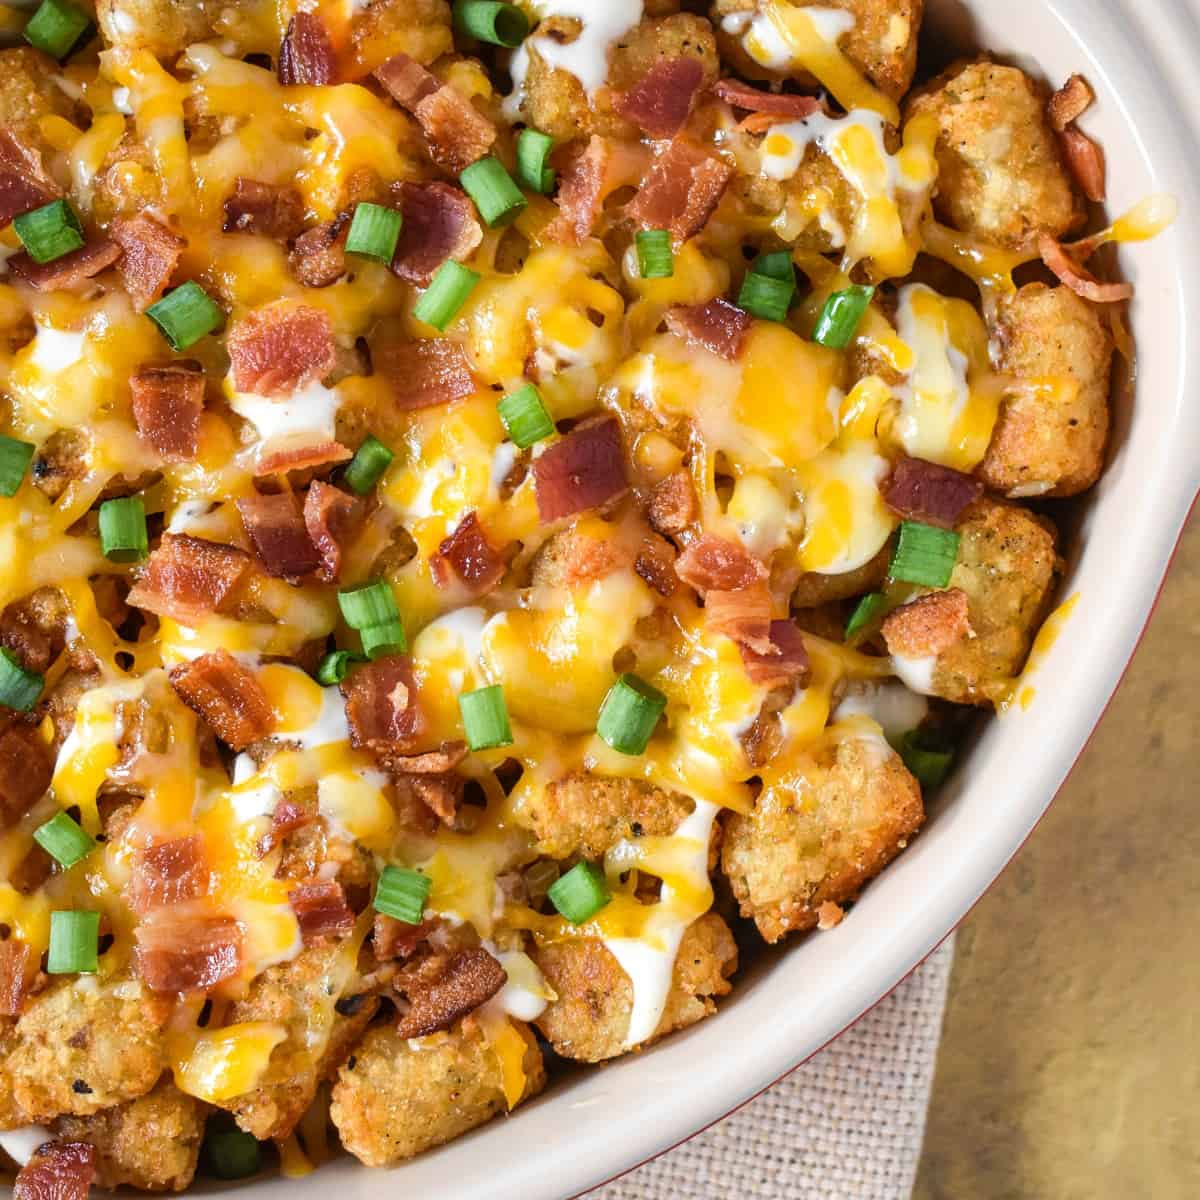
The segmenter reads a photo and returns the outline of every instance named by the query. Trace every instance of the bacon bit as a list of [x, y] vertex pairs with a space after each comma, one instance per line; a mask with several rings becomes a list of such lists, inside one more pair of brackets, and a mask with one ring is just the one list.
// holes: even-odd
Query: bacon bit
[[165, 909], [139, 924], [135, 932], [136, 942], [135, 957], [139, 974], [150, 990], [161, 993], [183, 993], [209, 990], [219, 982], [236, 974], [240, 967], [243, 933], [238, 923], [232, 917], [199, 915], [178, 909]]
[[431, 918], [414, 925], [408, 924], [379, 912], [374, 918], [373, 933], [374, 955], [378, 963], [395, 959], [404, 960], [410, 957], [441, 924], [441, 918]]
[[344, 938], [353, 931], [355, 918], [353, 911], [349, 908], [342, 885], [334, 881], [313, 881], [298, 886], [289, 892], [289, 900], [297, 919], [304, 944], [309, 945], [318, 940], [328, 938]]
[[474, 595], [480, 595], [494, 587], [503, 576], [506, 568], [503, 558], [487, 539], [476, 512], [471, 511], [459, 524], [450, 536], [442, 541], [437, 551], [430, 559], [430, 567], [436, 584], [444, 589], [450, 586], [456, 578]]
[[646, 538], [635, 559], [634, 568], [637, 575], [655, 591], [664, 597], [672, 596], [677, 588], [678, 580], [674, 568], [676, 554], [674, 547], [665, 539], [651, 536]]
[[399, 1020], [396, 1033], [403, 1038], [423, 1037], [449, 1028], [458, 1020], [474, 1011], [497, 994], [507, 981], [507, 974], [499, 962], [484, 948], [462, 950], [452, 956], [434, 955], [403, 969], [397, 976], [393, 986], [409, 1000], [410, 1008]]
[[167, 461], [189, 461], [196, 458], [199, 448], [199, 422], [204, 403], [205, 377], [201, 364], [193, 360], [176, 360], [160, 364], [143, 364], [130, 379], [133, 413], [140, 437]]
[[890, 654], [915, 658], [935, 657], [971, 635], [967, 595], [961, 588], [928, 593], [893, 610], [881, 623], [881, 632]]
[[[453, 828], [457, 819], [458, 809], [464, 796], [465, 780], [457, 773], [426, 775], [395, 775], [395, 783], [405, 785], [417, 799], [445, 825]], [[389, 758], [386, 763], [394, 761]]]
[[1102, 304], [1114, 303], [1129, 299], [1133, 294], [1133, 286], [1128, 283], [1118, 283], [1101, 281], [1083, 266], [1071, 258], [1064, 246], [1048, 234], [1042, 232], [1038, 239], [1038, 251], [1044, 263], [1059, 280], [1083, 299]]
[[761, 653], [744, 644], [740, 645], [743, 662], [747, 675], [752, 682], [770, 688], [785, 686], [806, 686], [811, 676], [811, 666], [805, 642], [799, 629], [791, 620], [775, 620], [770, 623], [769, 632], [770, 651]]
[[724, 79], [716, 82], [711, 89], [715, 95], [735, 108], [761, 114], [769, 114], [790, 119], [801, 119], [822, 111], [824, 107], [820, 99], [812, 96], [766, 92], [736, 80]]
[[159, 547], [151, 554], [140, 578], [127, 597], [127, 604], [188, 623], [194, 623], [207, 615], [220, 611], [222, 605], [230, 598], [252, 564], [251, 556], [238, 548], [193, 537], [188, 534], [163, 534]]
[[736, 360], [742, 349], [745, 338], [753, 323], [751, 315], [720, 297], [704, 303], [669, 308], [665, 317], [667, 328], [673, 333], [703, 347], [729, 361]]
[[389, 768], [399, 774], [420, 775], [441, 775], [453, 770], [466, 758], [468, 753], [466, 743], [460, 740], [444, 741], [437, 750], [415, 755], [398, 755], [390, 757], [388, 761]]
[[628, 488], [622, 438], [616, 417], [602, 416], [582, 423], [533, 461], [532, 468], [535, 484], [535, 493], [541, 522], [547, 523], [603, 505], [621, 495]]
[[235, 181], [234, 190], [224, 201], [223, 233], [239, 232], [254, 234], [285, 241], [297, 236], [303, 228], [304, 216], [304, 201], [299, 191], [291, 185], [276, 186], [239, 175]]
[[827, 931], [833, 928], [841, 922], [845, 914], [843, 909], [837, 904], [831, 901], [825, 901], [817, 908], [817, 928], [821, 931]]
[[556, 199], [560, 214], [546, 227], [544, 236], [550, 240], [577, 245], [590, 236], [600, 217], [605, 198], [618, 188], [640, 183], [647, 167], [647, 152], [643, 146], [615, 142], [594, 134], [585, 147], [575, 155], [560, 173], [560, 182]]
[[1058, 134], [1060, 144], [1067, 166], [1079, 188], [1088, 200], [1096, 203], [1103, 202], [1106, 197], [1106, 163], [1104, 153], [1100, 146], [1080, 130], [1069, 127]]
[[13, 1185], [12, 1200], [86, 1200], [95, 1175], [95, 1148], [87, 1142], [48, 1142], [39, 1147], [17, 1174]]
[[157, 908], [167, 907], [198, 899], [207, 893], [210, 876], [204, 857], [202, 840], [197, 834], [157, 844], [139, 851], [135, 854], [127, 895], [129, 905], [139, 916]]
[[881, 495], [888, 507], [905, 519], [918, 521], [952, 530], [964, 510], [983, 494], [983, 482], [956, 470], [925, 460], [903, 456], [895, 463], [890, 474], [880, 485]]
[[0, 129], [0, 226], [7, 225], [18, 216], [51, 202], [61, 194], [56, 184], [45, 174], [40, 155], [32, 148], [24, 144], [11, 129]]
[[348, 461], [354, 456], [347, 447], [335, 441], [311, 442], [302, 439], [299, 443], [282, 445], [271, 443], [271, 448], [260, 452], [255, 469], [255, 476], [261, 477], [320, 467]]
[[434, 160], [456, 175], [488, 152], [497, 137], [496, 126], [474, 108], [470, 101], [450, 86], [441, 82], [408, 56], [400, 52], [374, 70], [374, 75], [397, 102], [416, 117], [426, 135]]
[[330, 286], [346, 273], [346, 260], [344, 246], [349, 228], [350, 214], [343, 214], [333, 220], [310, 228], [297, 238], [288, 257], [289, 268], [298, 281], [307, 287], [320, 288]]
[[760, 654], [769, 655], [774, 652], [770, 636], [772, 601], [767, 583], [764, 579], [734, 590], [710, 589], [705, 596], [705, 623], [707, 627], [730, 638]]
[[328, 32], [320, 16], [312, 12], [299, 11], [292, 17], [281, 43], [277, 66], [277, 72], [280, 83], [286, 85], [329, 85], [336, 82], [337, 60]]
[[263, 859], [291, 833], [314, 823], [319, 819], [315, 812], [309, 810], [302, 805], [286, 799], [280, 799], [273, 812], [270, 830], [256, 843], [256, 856]]
[[392, 271], [402, 279], [415, 284], [428, 285], [437, 269], [448, 259], [464, 261], [482, 242], [482, 228], [476, 219], [474, 205], [461, 190], [441, 182], [419, 183], [404, 182], [400, 186], [400, 205], [403, 218], [402, 229], [391, 264]]
[[9, 258], [10, 271], [41, 291], [74, 288], [115, 263], [122, 253], [119, 246], [106, 238], [90, 242], [79, 249], [49, 263], [39, 264], [23, 251]]
[[21, 820], [49, 788], [53, 774], [54, 764], [48, 749], [33, 725], [21, 721], [0, 729], [0, 832], [9, 829]]
[[280, 300], [251, 311], [233, 325], [226, 340], [235, 390], [266, 396], [288, 394], [329, 373], [336, 362], [336, 349], [330, 317], [322, 310], [289, 300]]
[[663, 535], [680, 533], [697, 519], [698, 509], [695, 491], [689, 472], [681, 468], [655, 484], [650, 493], [648, 507], [648, 518], [652, 528]]
[[268, 735], [274, 727], [276, 718], [265, 692], [252, 672], [223, 648], [205, 654], [170, 671], [171, 683], [182, 700], [208, 723], [220, 739], [237, 751]]
[[673, 137], [688, 118], [703, 77], [703, 69], [699, 60], [691, 55], [656, 62], [633, 88], [615, 97], [612, 105], [616, 112], [654, 138]]
[[668, 229], [677, 245], [700, 232], [715, 209], [733, 173], [732, 167], [709, 154], [703, 146], [685, 135], [680, 135], [655, 159], [640, 190], [627, 207], [627, 216], [641, 229]]
[[293, 579], [312, 573], [320, 563], [320, 556], [309, 535], [299, 503], [293, 492], [286, 491], [268, 495], [255, 494], [237, 501], [236, 505], [258, 558], [266, 571], [273, 576]]
[[1084, 78], [1077, 74], [1073, 74], [1060, 89], [1053, 94], [1048, 102], [1047, 110], [1049, 120], [1055, 132], [1061, 133], [1094, 103], [1095, 97], [1093, 90]]
[[125, 288], [138, 312], [143, 311], [160, 298], [170, 281], [187, 242], [158, 221], [143, 212], [132, 218], [115, 220], [109, 234], [124, 253], [118, 268]]
[[416, 410], [447, 403], [474, 393], [476, 386], [464, 348], [459, 342], [448, 338], [432, 338], [406, 342], [390, 342], [374, 350], [372, 360], [376, 372], [384, 376], [391, 386], [394, 398], [402, 410]]
[[738, 544], [705, 534], [685, 548], [675, 564], [676, 572], [680, 579], [703, 595], [712, 589], [729, 591], [747, 587], [767, 579], [767, 570], [763, 563]]
[[16, 1017], [20, 1015], [23, 1002], [28, 992], [28, 985], [33, 974], [35, 963], [31, 945], [13, 938], [0, 942], [0, 1016]]
[[427, 722], [418, 704], [415, 679], [410, 658], [403, 655], [389, 655], [359, 666], [341, 684], [352, 743], [357, 748], [369, 748], [376, 752], [406, 753], [425, 731]]
[[303, 515], [308, 537], [317, 550], [320, 560], [317, 570], [318, 577], [328, 583], [336, 582], [340, 574], [344, 544], [348, 541], [348, 534], [361, 516], [362, 503], [333, 485], [317, 480], [311, 484], [305, 501]]

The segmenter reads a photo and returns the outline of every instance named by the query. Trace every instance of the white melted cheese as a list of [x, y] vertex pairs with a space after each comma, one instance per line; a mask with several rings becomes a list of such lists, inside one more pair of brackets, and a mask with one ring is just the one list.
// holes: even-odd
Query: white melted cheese
[[546, 982], [540, 970], [531, 958], [521, 951], [500, 951], [485, 939], [483, 945], [500, 963], [506, 974], [506, 982], [499, 992], [485, 1006], [485, 1013], [494, 1012], [526, 1022], [532, 1022], [541, 1016], [550, 1001], [558, 998]]
[[25, 1166], [41, 1145], [55, 1140], [51, 1131], [41, 1125], [29, 1125], [0, 1132], [0, 1148], [20, 1167]]
[[[746, 52], [757, 64], [770, 70], [785, 71], [794, 65], [796, 56], [794, 46], [782, 25], [774, 19], [775, 1], [770, 0], [755, 13], [735, 13], [727, 15], [722, 22], [722, 31], [739, 37]], [[811, 22], [817, 38], [833, 46], [856, 26], [854, 14], [846, 10], [819, 6], [798, 6]]]
[[268, 444], [303, 435], [311, 436], [314, 441], [331, 441], [335, 438], [336, 417], [340, 400], [336, 389], [328, 388], [315, 380], [305, 387], [280, 398], [263, 397], [255, 394], [233, 392], [231, 386], [230, 408], [254, 425], [261, 443]]
[[36, 323], [36, 334], [29, 352], [28, 364], [37, 370], [52, 373], [65, 371], [83, 359], [86, 351], [87, 332], [83, 331], [60, 330], [46, 324]]
[[909, 657], [893, 655], [891, 659], [892, 668], [896, 676], [912, 691], [922, 695], [934, 695], [933, 675], [937, 660], [937, 656]]
[[858, 680], [850, 683], [844, 697], [831, 715], [833, 720], [839, 721], [855, 716], [869, 717], [878, 724], [889, 741], [893, 741], [905, 733], [919, 726], [928, 713], [928, 704], [924, 696], [916, 694], [902, 683], [894, 680]]

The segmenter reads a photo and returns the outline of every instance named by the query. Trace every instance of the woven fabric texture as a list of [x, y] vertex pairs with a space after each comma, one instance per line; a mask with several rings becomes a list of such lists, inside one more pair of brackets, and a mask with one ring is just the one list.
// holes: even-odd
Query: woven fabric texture
[[613, 1183], [588, 1194], [588, 1200], [727, 1200], [731, 1197], [785, 1200], [909, 1200], [920, 1152], [953, 951], [950, 938], [904, 983], [823, 1051], [738, 1112], [679, 1147]]

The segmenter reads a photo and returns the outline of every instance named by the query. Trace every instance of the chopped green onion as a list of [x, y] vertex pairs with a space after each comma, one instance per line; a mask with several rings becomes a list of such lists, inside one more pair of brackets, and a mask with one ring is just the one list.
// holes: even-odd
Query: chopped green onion
[[383, 475], [394, 458], [393, 452], [373, 435], [369, 435], [359, 447], [350, 463], [346, 467], [343, 477], [346, 484], [357, 495], [362, 496], [371, 490]]
[[374, 907], [377, 911], [406, 923], [414, 925], [420, 923], [431, 886], [431, 879], [418, 871], [387, 865], [380, 875], [374, 901]]
[[958, 533], [915, 521], [903, 521], [900, 527], [899, 539], [887, 573], [891, 579], [936, 588], [945, 588], [949, 583], [957, 557], [960, 539]]
[[377, 626], [399, 619], [399, 612], [391, 586], [382, 580], [358, 588], [338, 592], [338, 603], [346, 623], [352, 628], [360, 630], [372, 626]]
[[359, 631], [365, 656], [371, 661], [391, 654], [404, 653], [407, 649], [407, 642], [405, 632], [399, 619], [389, 621], [364, 627]]
[[176, 350], [186, 349], [201, 338], [219, 328], [224, 321], [224, 313], [197, 282], [189, 281], [170, 292], [146, 310], [146, 314], [156, 324], [171, 347]]
[[206, 1131], [204, 1145], [204, 1157], [209, 1171], [218, 1178], [228, 1180], [244, 1178], [256, 1174], [260, 1168], [261, 1162], [260, 1146], [255, 1137], [231, 1125], [227, 1128], [211, 1128]]
[[414, 314], [418, 319], [431, 325], [440, 331], [444, 331], [457, 314], [480, 279], [478, 274], [454, 260], [447, 260], [438, 270], [430, 284], [414, 306]]
[[360, 202], [355, 208], [345, 246], [346, 251], [375, 259], [386, 264], [391, 264], [402, 227], [402, 214], [394, 209], [368, 202]]
[[33, 832], [34, 840], [63, 867], [69, 869], [88, 856], [98, 843], [65, 812], [60, 812]]
[[923, 791], [933, 791], [944, 781], [953, 763], [954, 753], [952, 749], [942, 748], [932, 748], [923, 740], [920, 730], [910, 730], [903, 734], [897, 747], [905, 765], [920, 784]]
[[27, 713], [34, 707], [42, 693], [45, 681], [41, 675], [25, 670], [20, 664], [13, 653], [7, 647], [0, 647], [0, 706]]
[[529, 31], [529, 21], [524, 12], [513, 4], [496, 2], [492, 0], [455, 0], [454, 11], [454, 22], [460, 33], [488, 43], [508, 48], [515, 48], [524, 40]]
[[629, 755], [643, 754], [666, 705], [666, 696], [633, 674], [626, 673], [619, 678], [609, 691], [601, 707], [597, 723], [597, 734], [611, 747], [621, 753]]
[[99, 511], [99, 529], [102, 552], [111, 561], [124, 563], [138, 561], [148, 554], [148, 535], [144, 504], [140, 495], [104, 500]]
[[497, 406], [500, 418], [513, 443], [520, 448], [525, 449], [555, 433], [555, 426], [536, 387], [528, 384], [501, 399]]
[[786, 250], [781, 250], [760, 255], [751, 269], [752, 273], [786, 282], [795, 282], [792, 253]]
[[35, 445], [0, 434], [0, 496], [11, 497], [18, 491], [36, 450]]
[[871, 593], [862, 597], [848, 620], [845, 631], [845, 639], [849, 641], [868, 628], [884, 613], [888, 606], [888, 601], [882, 593]]
[[585, 861], [577, 864], [548, 888], [547, 895], [557, 911], [573, 925], [582, 925], [610, 902], [611, 894], [603, 872], [596, 866]]
[[44, 0], [24, 28], [24, 37], [32, 45], [59, 60], [63, 59], [81, 38], [92, 22], [86, 13], [66, 0]]
[[517, 153], [516, 157], [518, 181], [529, 190], [542, 194], [548, 194], [554, 189], [556, 177], [555, 172], [547, 163], [555, 143], [550, 136], [535, 129], [527, 128], [520, 133], [517, 142]]
[[640, 274], [643, 279], [670, 278], [674, 273], [670, 231], [659, 229], [636, 232], [635, 239]]
[[503, 689], [500, 685], [493, 685], [459, 695], [459, 705], [469, 747], [473, 752], [511, 745], [513, 740]]
[[12, 222], [14, 231], [29, 254], [38, 263], [51, 262], [82, 247], [85, 241], [79, 220], [68, 201], [60, 199], [15, 217]]
[[835, 292], [828, 297], [819, 315], [813, 336], [815, 342], [836, 350], [842, 350], [847, 347], [854, 336], [875, 292], [874, 286], [855, 285], [845, 289]]
[[317, 670], [316, 679], [324, 686], [333, 686], [342, 682], [345, 678], [352, 664], [363, 661], [363, 656], [347, 650], [339, 650], [328, 653], [321, 661]]
[[100, 912], [71, 910], [67, 911], [55, 911], [50, 914], [50, 930], [47, 969], [48, 974], [97, 973]]
[[738, 306], [752, 315], [764, 319], [779, 322], [785, 321], [795, 290], [794, 280], [782, 280], [752, 271], [746, 275], [738, 297]]
[[461, 172], [460, 182], [475, 203], [486, 224], [491, 227], [509, 224], [526, 207], [528, 203], [501, 162], [493, 156], [480, 159]]

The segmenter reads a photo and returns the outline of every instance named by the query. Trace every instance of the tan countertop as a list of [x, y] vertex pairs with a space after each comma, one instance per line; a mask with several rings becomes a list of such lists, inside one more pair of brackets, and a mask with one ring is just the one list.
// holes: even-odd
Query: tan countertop
[[915, 1200], [1195, 1200], [1200, 1191], [1200, 638], [1200, 514], [1190, 524], [1150, 628], [1110, 709], [1072, 778], [1026, 846], [961, 929]]

